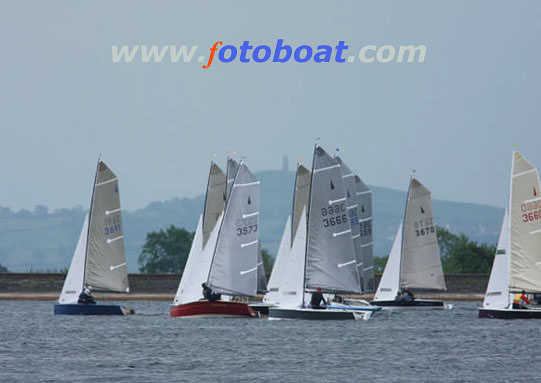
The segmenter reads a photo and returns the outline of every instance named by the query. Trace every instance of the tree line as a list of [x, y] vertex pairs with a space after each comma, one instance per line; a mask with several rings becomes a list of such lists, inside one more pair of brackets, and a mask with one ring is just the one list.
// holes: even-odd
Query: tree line
[[[168, 228], [148, 233], [141, 252], [138, 258], [139, 270], [144, 273], [182, 273], [186, 264], [194, 233], [172, 225]], [[495, 252], [497, 247], [472, 241], [464, 234], [457, 235], [444, 228], [437, 227], [437, 236], [444, 273], [452, 274], [471, 273], [486, 274], [490, 273]], [[265, 268], [267, 275], [271, 272], [274, 260], [267, 250], [263, 248], [262, 253]], [[382, 273], [387, 260], [388, 257], [375, 257], [374, 261], [376, 273]]]

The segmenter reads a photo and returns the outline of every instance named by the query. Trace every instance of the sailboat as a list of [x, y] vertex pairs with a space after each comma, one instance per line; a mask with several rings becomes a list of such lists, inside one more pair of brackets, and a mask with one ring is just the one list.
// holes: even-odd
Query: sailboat
[[54, 314], [59, 315], [125, 315], [134, 313], [133, 309], [111, 304], [86, 304], [78, 303], [79, 297], [84, 288], [94, 291], [129, 293], [128, 277], [124, 243], [118, 183], [118, 178], [108, 166], [100, 158], [98, 162], [94, 182], [90, 209], [85, 218], [82, 229], [58, 303], [54, 307]]
[[446, 290], [446, 286], [440, 258], [430, 192], [417, 178], [411, 177], [407, 197], [405, 212], [403, 222], [399, 227], [374, 299], [371, 303], [389, 309], [420, 308], [442, 309], [452, 307], [441, 301], [436, 300], [416, 299], [405, 301], [395, 299], [401, 290], [405, 289], [434, 290]]
[[538, 294], [541, 290], [541, 196], [539, 196], [539, 181], [537, 168], [518, 152], [513, 152], [511, 171], [511, 177], [508, 207], [505, 212], [492, 269], [483, 305], [479, 310], [479, 318], [514, 319], [541, 318], [541, 308], [538, 304], [527, 309], [513, 309], [513, 294], [524, 291], [528, 294]]
[[[187, 262], [174, 302], [170, 310], [170, 317], [196, 317], [213, 316], [236, 317], [254, 317], [255, 313], [246, 303], [234, 301], [229, 297], [236, 296], [255, 296], [257, 290], [259, 242], [258, 238], [259, 212], [259, 182], [244, 163], [229, 159], [227, 177], [216, 164], [212, 163], [206, 192], [204, 215], [200, 217]], [[210, 301], [203, 298], [202, 283], [206, 283], [216, 293], [225, 297], [216, 301]]]
[[[273, 293], [264, 299], [274, 302], [276, 306], [269, 307], [269, 319], [367, 319], [373, 313], [381, 308], [367, 306], [361, 307], [344, 305], [337, 303], [322, 309], [308, 307], [306, 293], [318, 291], [329, 295], [358, 293], [362, 291], [357, 266], [357, 262], [348, 211], [347, 197], [343, 181], [341, 165], [338, 159], [330, 157], [323, 148], [316, 144], [311, 172], [298, 166], [294, 201], [292, 233], [289, 243], [283, 236], [280, 248], [279, 257], [283, 255], [286, 259], [277, 258], [280, 274], [276, 278], [277, 285], [274, 287], [275, 280], [272, 275], [269, 284], [269, 293]], [[310, 186], [300, 191], [298, 187], [299, 181]], [[284, 232], [285, 236], [291, 222], [289, 218]], [[290, 242], [292, 248], [286, 250]]]

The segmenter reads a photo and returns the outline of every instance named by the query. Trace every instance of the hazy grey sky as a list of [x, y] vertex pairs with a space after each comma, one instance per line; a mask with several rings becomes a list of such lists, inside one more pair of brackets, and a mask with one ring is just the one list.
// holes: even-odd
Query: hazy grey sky
[[[0, 127], [2, 134], [0, 155], [3, 171], [0, 204], [17, 209], [43, 204], [53, 207], [87, 206], [96, 159], [99, 152], [120, 177], [123, 206], [132, 210], [153, 201], [203, 193], [213, 152], [222, 163], [227, 152], [235, 148], [255, 171], [280, 168], [282, 155], [289, 155], [291, 164], [300, 156], [309, 165], [315, 136], [321, 138], [321, 144], [330, 150], [340, 146], [342, 156], [368, 184], [406, 189], [411, 168], [439, 199], [469, 201], [502, 206], [506, 203], [511, 152], [516, 142], [520, 151], [537, 165], [541, 165], [540, 93], [541, 85], [541, 2], [533, 1], [517, 3], [498, 1], [352, 1], [194, 2], [102, 1], [98, 2], [46, 1], [0, 1]], [[323, 64], [305, 63], [267, 64], [216, 63], [207, 71], [199, 64], [111, 63], [111, 45], [137, 44], [158, 45], [200, 45], [198, 53], [206, 55], [211, 44], [219, 40], [239, 46], [244, 40], [273, 46], [279, 37], [289, 44], [334, 44], [343, 39], [353, 50], [367, 44], [426, 44], [426, 62], [407, 64]]]

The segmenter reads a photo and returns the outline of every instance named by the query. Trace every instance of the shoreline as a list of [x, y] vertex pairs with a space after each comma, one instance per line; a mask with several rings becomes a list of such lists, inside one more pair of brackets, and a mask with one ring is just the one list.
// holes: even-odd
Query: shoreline
[[[175, 294], [159, 293], [145, 293], [123, 294], [104, 294], [94, 293], [95, 300], [118, 301], [173, 301]], [[9, 293], [0, 293], [0, 301], [54, 301], [58, 300], [60, 293], [35, 293], [27, 292], [23, 293], [19, 292], [13, 292]], [[485, 294], [471, 293], [438, 293], [436, 294], [417, 294], [417, 298], [431, 299], [447, 301], [482, 301]], [[372, 300], [374, 294], [366, 294], [359, 296], [350, 296], [353, 298], [359, 298], [367, 300]]]

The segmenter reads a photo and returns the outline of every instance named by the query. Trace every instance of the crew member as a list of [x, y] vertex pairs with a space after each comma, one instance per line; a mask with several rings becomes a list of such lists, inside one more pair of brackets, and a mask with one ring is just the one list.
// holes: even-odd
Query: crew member
[[322, 293], [322, 288], [318, 287], [316, 292], [312, 293], [311, 300], [310, 304], [313, 309], [325, 309], [326, 305], [324, 304], [326, 303]]
[[513, 309], [529, 309], [528, 305], [530, 305], [530, 302], [526, 295], [526, 293], [524, 290], [519, 293], [515, 294], [513, 301], [513, 306], [512, 304]]
[[96, 303], [94, 299], [91, 294], [91, 291], [86, 287], [85, 287], [78, 297], [78, 303], [81, 304], [94, 304]]
[[215, 293], [212, 290], [206, 283], [202, 283], [203, 293], [204, 298], [211, 302], [214, 302], [220, 299], [221, 299], [221, 294]]

